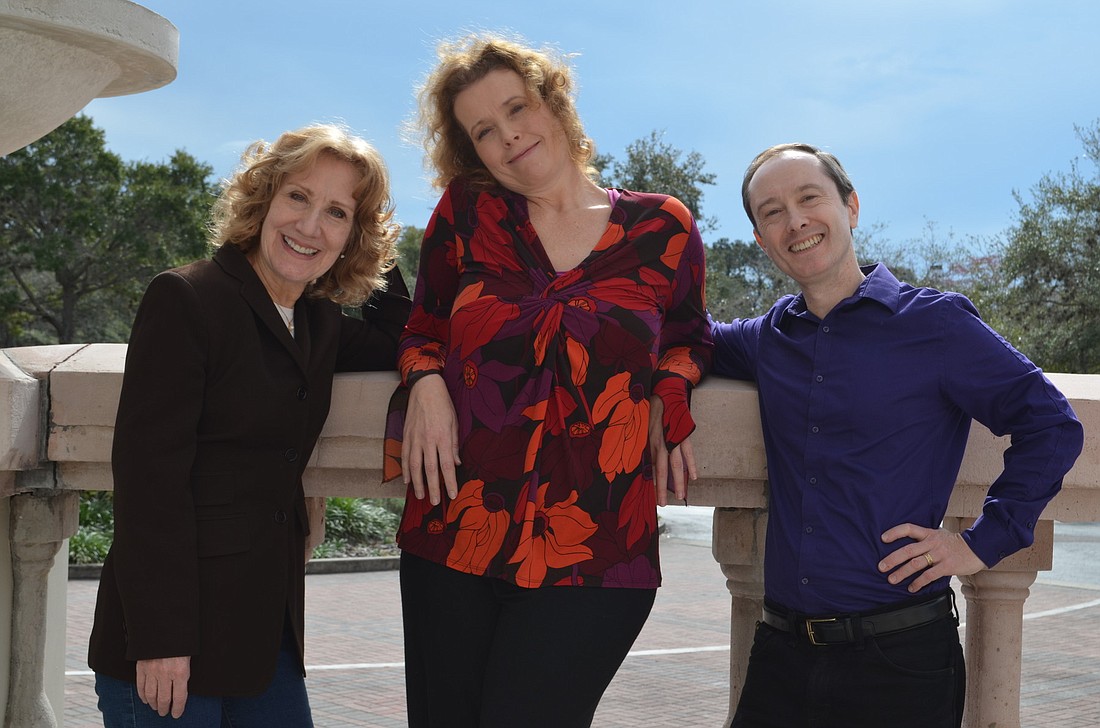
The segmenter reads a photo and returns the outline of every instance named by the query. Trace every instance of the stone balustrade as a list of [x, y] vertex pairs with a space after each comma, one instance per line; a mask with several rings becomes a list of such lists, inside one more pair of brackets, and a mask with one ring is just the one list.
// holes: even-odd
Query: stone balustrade
[[[6, 661], [0, 650], [0, 690], [7, 685], [7, 726], [55, 725], [48, 695], [64, 666], [52, 663], [47, 653], [48, 634], [64, 633], [64, 610], [49, 609], [46, 572], [63, 540], [75, 532], [78, 491], [111, 489], [109, 460], [115, 409], [121, 384], [125, 346], [98, 344], [11, 349], [0, 352], [0, 405], [6, 414], [0, 425], [0, 505], [9, 504], [10, 520], [0, 542], [9, 541], [12, 561], [11, 648]], [[1036, 545], [989, 570], [962, 580], [967, 606], [968, 701], [965, 726], [1018, 727], [1023, 603], [1038, 571], [1050, 569], [1053, 551], [1053, 521], [1100, 521], [1100, 442], [1092, 435], [1100, 424], [1100, 376], [1050, 375], [1073, 404], [1086, 429], [1086, 448], [1036, 531]], [[767, 513], [766, 467], [755, 389], [751, 384], [711, 378], [697, 391], [692, 404], [699, 427], [693, 439], [701, 477], [690, 489], [691, 504], [715, 506], [712, 549], [731, 594], [730, 708], [736, 705], [755, 625], [762, 607], [762, 556]], [[403, 487], [381, 484], [383, 414], [397, 376], [392, 373], [338, 374], [331, 412], [306, 474], [309, 494], [369, 497], [403, 497]], [[945, 525], [958, 531], [979, 513], [987, 485], [998, 475], [1006, 442], [975, 424]]]

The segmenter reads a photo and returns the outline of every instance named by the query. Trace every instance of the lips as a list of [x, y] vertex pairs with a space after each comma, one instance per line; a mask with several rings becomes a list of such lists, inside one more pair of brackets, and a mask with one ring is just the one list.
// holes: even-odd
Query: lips
[[788, 250], [794, 253], [803, 252], [814, 247], [822, 241], [824, 235], [819, 233], [798, 243], [789, 246]]
[[304, 247], [296, 243], [285, 235], [283, 237], [284, 243], [293, 251], [302, 255], [311, 256], [316, 255], [319, 251], [316, 249]]
[[508, 164], [510, 164], [520, 160], [526, 156], [537, 146], [539, 142], [536, 142], [521, 152], [508, 160]]

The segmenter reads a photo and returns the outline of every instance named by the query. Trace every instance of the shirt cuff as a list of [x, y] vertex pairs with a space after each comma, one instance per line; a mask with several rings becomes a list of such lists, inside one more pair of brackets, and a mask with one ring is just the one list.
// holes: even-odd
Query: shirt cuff
[[440, 344], [432, 342], [421, 346], [413, 346], [400, 353], [398, 360], [398, 370], [401, 376], [401, 383], [407, 387], [411, 387], [418, 380], [429, 374], [443, 374], [446, 356], [444, 349]]
[[1030, 546], [1034, 539], [1034, 523], [1029, 523], [1026, 532], [1022, 529], [1011, 529], [1000, 523], [998, 517], [982, 514], [971, 527], [962, 533], [962, 537], [974, 553], [988, 568], [992, 568], [1003, 559], [1024, 548]]
[[658, 381], [653, 388], [653, 394], [659, 397], [663, 403], [662, 426], [666, 448], [670, 451], [682, 443], [697, 428], [690, 411], [690, 397], [692, 389], [688, 381], [680, 377], [668, 376]]

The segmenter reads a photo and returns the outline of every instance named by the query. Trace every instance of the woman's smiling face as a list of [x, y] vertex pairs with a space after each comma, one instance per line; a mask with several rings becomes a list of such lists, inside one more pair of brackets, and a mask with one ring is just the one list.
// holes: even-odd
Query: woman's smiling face
[[321, 154], [309, 169], [287, 176], [273, 198], [261, 229], [259, 246], [251, 252], [249, 259], [274, 300], [283, 305], [292, 306], [308, 284], [328, 271], [336, 261], [350, 238], [356, 206], [354, 191], [361, 178], [360, 172], [350, 163], [329, 154]]
[[455, 98], [453, 110], [456, 119], [469, 136], [480, 160], [499, 183], [508, 189], [521, 194], [537, 191], [572, 165], [562, 124], [552, 113], [547, 103], [532, 98], [523, 79], [511, 69], [495, 69], [463, 90]]

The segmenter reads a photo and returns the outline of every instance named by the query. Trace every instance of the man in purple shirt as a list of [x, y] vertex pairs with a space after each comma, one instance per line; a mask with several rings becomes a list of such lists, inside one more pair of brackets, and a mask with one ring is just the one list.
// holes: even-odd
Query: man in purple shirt
[[[858, 221], [859, 199], [837, 158], [807, 144], [784, 144], [761, 152], [746, 171], [741, 194], [759, 246], [803, 291], [781, 299], [763, 317], [714, 325], [714, 373], [757, 382], [770, 482], [770, 512], [765, 553], [765, 609], [755, 639], [734, 727], [808, 728], [814, 726], [935, 728], [961, 725], [965, 675], [950, 577], [972, 574], [1031, 544], [1036, 522], [1081, 450], [1084, 433], [1069, 404], [1037, 367], [983, 322], [965, 296], [901, 284], [883, 264], [859, 267], [851, 234]], [[1011, 440], [1003, 472], [990, 487], [981, 517], [962, 535], [940, 527], [964, 452], [972, 418]]]

